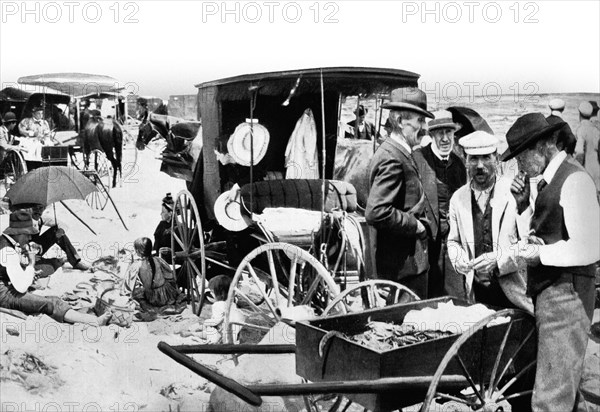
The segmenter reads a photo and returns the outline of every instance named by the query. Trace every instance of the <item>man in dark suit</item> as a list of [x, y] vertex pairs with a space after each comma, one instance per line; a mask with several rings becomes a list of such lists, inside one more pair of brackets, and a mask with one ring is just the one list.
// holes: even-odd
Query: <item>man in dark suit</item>
[[447, 257], [446, 241], [449, 231], [448, 214], [450, 199], [455, 191], [466, 183], [467, 179], [466, 169], [464, 163], [453, 151], [455, 133], [460, 127], [453, 122], [452, 115], [449, 111], [441, 110], [433, 113], [434, 117], [428, 124], [428, 129], [432, 139], [431, 144], [414, 151], [413, 156], [418, 166], [421, 179], [427, 199], [431, 205], [435, 220], [436, 229], [431, 231], [438, 234], [429, 238], [429, 297], [438, 297], [447, 294], [460, 297], [462, 293], [462, 284], [456, 285], [452, 282], [456, 278], [446, 276], [446, 271], [454, 271]]
[[359, 105], [358, 109], [355, 111], [356, 119], [352, 121], [347, 123], [348, 129], [345, 133], [345, 138], [360, 139], [367, 140], [371, 140], [376, 137], [376, 132], [375, 127], [372, 123], [367, 121], [365, 118], [368, 111], [363, 105]]
[[391, 135], [381, 144], [370, 163], [370, 180], [371, 186], [366, 207], [366, 220], [374, 232], [370, 238], [376, 241], [375, 249], [376, 277], [398, 282], [413, 290], [422, 298], [426, 298], [428, 294], [427, 276], [429, 265], [427, 252], [428, 244], [428, 232], [436, 227], [428, 225], [436, 219], [426, 198], [417, 167], [412, 156], [413, 148], [420, 143], [419, 133], [424, 125], [425, 117], [434, 118], [427, 110], [426, 93], [416, 88], [400, 88], [392, 91], [389, 101], [381, 107], [390, 109], [389, 118], [392, 130]]
[[520, 215], [530, 210], [530, 186], [527, 178], [541, 176], [530, 225], [532, 235], [518, 245], [518, 253], [528, 264], [528, 293], [534, 301], [538, 340], [536, 374], [531, 407], [535, 411], [572, 411], [577, 401], [577, 394], [581, 379], [589, 332], [594, 306], [594, 286], [595, 264], [600, 258], [600, 209], [593, 180], [581, 165], [576, 162], [558, 147], [556, 132], [562, 124], [550, 125], [541, 113], [530, 113], [519, 118], [508, 131], [506, 137], [509, 148], [503, 155], [503, 162], [516, 156], [521, 174], [514, 179], [511, 188]]

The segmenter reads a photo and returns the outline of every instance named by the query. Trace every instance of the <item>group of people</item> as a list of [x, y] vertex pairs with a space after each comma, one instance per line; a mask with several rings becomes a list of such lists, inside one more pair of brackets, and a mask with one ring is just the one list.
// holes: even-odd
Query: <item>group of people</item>
[[[530, 113], [519, 117], [507, 132], [508, 151], [498, 153], [498, 138], [484, 131], [474, 131], [457, 141], [465, 155], [465, 163], [453, 153], [454, 135], [459, 126], [448, 111], [428, 112], [426, 94], [417, 88], [401, 88], [392, 91], [390, 101], [382, 106], [389, 109], [390, 136], [379, 146], [370, 164], [370, 189], [366, 210], [366, 219], [373, 232], [377, 276], [404, 284], [423, 298], [448, 295], [501, 308], [519, 308], [535, 314], [538, 337], [538, 358], [532, 408], [537, 411], [571, 411], [576, 403], [594, 305], [594, 279], [600, 255], [600, 210], [589, 151], [597, 156], [598, 130], [592, 130], [592, 105], [586, 102], [579, 107], [582, 123], [574, 136], [563, 119], [547, 119], [542, 113]], [[499, 174], [499, 164], [515, 158], [519, 171], [515, 177]], [[429, 146], [421, 147], [421, 136], [427, 120], [432, 141]], [[586, 168], [576, 161], [583, 145]], [[552, 101], [551, 108], [559, 114], [560, 102]]]

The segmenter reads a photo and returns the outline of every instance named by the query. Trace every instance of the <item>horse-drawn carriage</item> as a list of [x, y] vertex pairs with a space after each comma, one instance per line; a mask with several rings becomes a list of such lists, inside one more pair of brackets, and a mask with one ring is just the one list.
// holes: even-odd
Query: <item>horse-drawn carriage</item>
[[[183, 122], [170, 127], [170, 117], [151, 115], [141, 127], [137, 145], [139, 149], [157, 134], [165, 137], [169, 143], [162, 155], [162, 170], [170, 175], [187, 181], [188, 189], [176, 196], [171, 225], [172, 263], [196, 313], [202, 308], [206, 278], [224, 271], [233, 275], [233, 286], [227, 304], [229, 310], [242, 300], [251, 313], [243, 328], [264, 331], [281, 318], [277, 313], [278, 306], [311, 305], [320, 315], [341, 292], [356, 285], [360, 298], [367, 307], [378, 301], [396, 301], [411, 291], [392, 289], [390, 285], [369, 283], [366, 292], [359, 282], [375, 278], [366, 224], [361, 212], [366, 202], [368, 161], [376, 147], [373, 141], [356, 142], [352, 148], [341, 144], [345, 139], [342, 130], [348, 119], [342, 113], [353, 111], [347, 105], [357, 101], [379, 103], [395, 88], [417, 85], [418, 74], [402, 70], [344, 67], [254, 74], [219, 80], [198, 85], [199, 116], [202, 124]], [[233, 325], [226, 319], [225, 341], [233, 341]], [[343, 158], [351, 159], [340, 164], [335, 150], [344, 146]], [[362, 161], [360, 168], [349, 169], [358, 156]], [[223, 161], [225, 150], [236, 162]], [[264, 285], [263, 290], [250, 290], [248, 285]], [[302, 164], [309, 154], [313, 164]], [[295, 149], [300, 153], [295, 159], [292, 154]], [[225, 230], [229, 223], [234, 229]]]
[[[41, 93], [35, 93], [28, 98], [22, 110], [23, 116], [29, 115], [34, 105], [40, 106], [49, 114], [45, 118], [58, 119], [52, 123], [51, 139], [55, 142], [54, 146], [41, 147], [41, 155], [29, 160], [34, 167], [53, 165], [71, 165], [79, 169], [92, 180], [99, 190], [88, 197], [88, 202], [93, 208], [103, 209], [110, 199], [109, 190], [115, 185], [118, 173], [121, 169], [123, 146], [123, 130], [120, 125], [126, 112], [125, 99], [120, 94], [120, 88], [117, 80], [106, 76], [71, 73], [62, 73], [20, 77], [17, 82], [26, 85], [41, 88]], [[136, 155], [132, 160], [135, 164]], [[128, 164], [132, 169], [134, 164]]]

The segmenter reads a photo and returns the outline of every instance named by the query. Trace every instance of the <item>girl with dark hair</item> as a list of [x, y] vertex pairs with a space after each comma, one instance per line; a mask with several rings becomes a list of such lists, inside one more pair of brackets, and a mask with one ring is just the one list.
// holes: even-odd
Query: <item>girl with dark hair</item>
[[135, 256], [134, 261], [130, 266], [125, 277], [125, 287], [131, 292], [134, 299], [140, 301], [145, 301], [153, 306], [159, 307], [181, 303], [185, 297], [177, 288], [174, 276], [170, 267], [164, 260], [159, 257], [152, 256], [152, 242], [149, 238], [143, 237], [134, 240], [134, 248]]

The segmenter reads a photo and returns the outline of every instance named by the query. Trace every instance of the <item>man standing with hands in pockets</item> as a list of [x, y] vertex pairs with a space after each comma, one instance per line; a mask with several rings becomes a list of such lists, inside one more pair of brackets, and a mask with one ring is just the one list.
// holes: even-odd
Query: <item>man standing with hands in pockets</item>
[[[595, 264], [600, 258], [600, 209], [593, 180], [583, 167], [568, 157], [566, 152], [557, 147], [557, 137], [553, 132], [563, 124], [550, 125], [541, 113], [532, 113], [520, 117], [507, 133], [508, 150], [502, 156], [503, 161], [516, 157], [521, 172], [514, 180], [511, 187], [520, 214], [531, 208], [533, 212], [530, 224], [530, 237], [520, 242], [518, 253], [528, 263], [528, 293], [534, 300], [538, 345], [536, 377], [532, 399], [532, 410], [537, 411], [571, 411], [576, 403], [594, 305], [594, 286]], [[538, 191], [534, 204], [530, 205], [530, 190], [528, 178], [539, 176]]]

